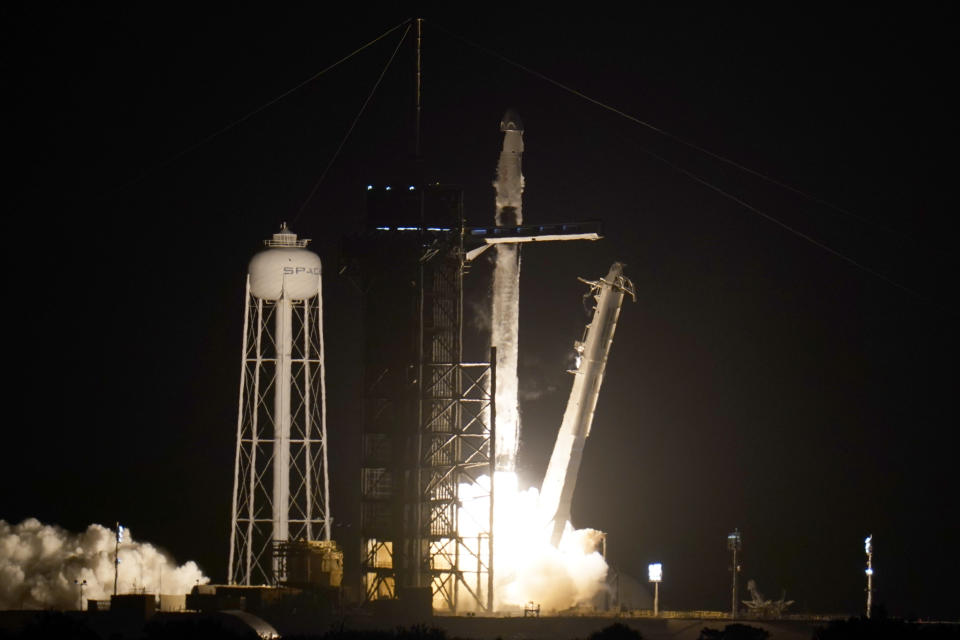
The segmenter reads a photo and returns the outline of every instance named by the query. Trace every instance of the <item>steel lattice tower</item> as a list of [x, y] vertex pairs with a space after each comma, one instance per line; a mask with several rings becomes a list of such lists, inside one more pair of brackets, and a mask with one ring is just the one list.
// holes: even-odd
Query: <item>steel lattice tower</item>
[[434, 608], [451, 612], [484, 610], [490, 608], [492, 571], [490, 523], [465, 536], [460, 525], [461, 486], [469, 485], [473, 499], [490, 502], [490, 490], [476, 482], [483, 475], [492, 476], [490, 412], [492, 406], [490, 362], [466, 363], [462, 360], [464, 233], [461, 190], [431, 184], [424, 189], [368, 191], [367, 231], [351, 241], [347, 254], [359, 273], [364, 300], [363, 464], [361, 482], [361, 573], [366, 600], [405, 598], [405, 590], [429, 589]]
[[321, 263], [318, 256], [305, 248], [309, 240], [300, 239], [285, 226], [264, 244], [269, 247], [252, 258], [247, 278], [240, 385], [228, 579], [230, 584], [276, 584], [285, 580], [285, 563], [275, 551], [276, 544], [293, 540], [330, 540], [331, 520], [327, 452]]

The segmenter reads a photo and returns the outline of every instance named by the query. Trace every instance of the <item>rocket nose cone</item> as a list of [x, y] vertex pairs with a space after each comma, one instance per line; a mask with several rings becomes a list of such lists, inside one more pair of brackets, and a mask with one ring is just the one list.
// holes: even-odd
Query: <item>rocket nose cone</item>
[[523, 125], [517, 112], [512, 107], [505, 112], [500, 124], [500, 132], [513, 131], [523, 131]]

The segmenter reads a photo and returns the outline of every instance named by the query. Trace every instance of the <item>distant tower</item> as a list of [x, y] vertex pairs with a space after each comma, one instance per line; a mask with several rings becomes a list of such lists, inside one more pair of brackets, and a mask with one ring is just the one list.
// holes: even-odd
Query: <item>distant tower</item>
[[321, 270], [320, 257], [305, 248], [310, 240], [300, 239], [284, 225], [248, 264], [240, 386], [228, 579], [231, 584], [276, 584], [285, 580], [285, 561], [277, 552], [278, 543], [293, 540], [330, 540], [331, 519], [328, 478]]

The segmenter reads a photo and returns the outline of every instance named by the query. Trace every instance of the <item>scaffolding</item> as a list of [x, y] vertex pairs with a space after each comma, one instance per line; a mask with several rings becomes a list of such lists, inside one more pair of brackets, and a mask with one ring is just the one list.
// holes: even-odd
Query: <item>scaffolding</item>
[[430, 589], [434, 609], [451, 612], [484, 611], [492, 609], [492, 518], [472, 526], [467, 537], [461, 531], [462, 488], [467, 486], [470, 500], [492, 505], [492, 370], [490, 362], [468, 363], [463, 361], [463, 283], [465, 265], [462, 193], [456, 188], [432, 185], [420, 191], [374, 193], [368, 206], [368, 230], [348, 251], [360, 268], [364, 295], [365, 362], [363, 416], [363, 465], [361, 481], [361, 571], [366, 601], [403, 597], [404, 588]]

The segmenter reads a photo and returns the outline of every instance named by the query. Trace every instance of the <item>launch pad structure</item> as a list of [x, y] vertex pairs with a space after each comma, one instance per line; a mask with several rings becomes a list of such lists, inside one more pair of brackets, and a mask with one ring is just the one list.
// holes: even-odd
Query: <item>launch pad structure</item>
[[[361, 398], [360, 575], [364, 602], [403, 601], [450, 613], [494, 611], [494, 479], [498, 471], [514, 472], [520, 427], [516, 385], [519, 312], [519, 243], [600, 238], [599, 222], [523, 225], [522, 208], [523, 125], [515, 111], [509, 109], [499, 125], [505, 139], [497, 169], [495, 227], [466, 227], [460, 187], [423, 182], [408, 186], [368, 188], [365, 230], [344, 240], [342, 272], [357, 280], [362, 291], [363, 371]], [[251, 262], [247, 281], [228, 577], [230, 585], [313, 583], [315, 570], [339, 586], [343, 555], [331, 539], [324, 373], [321, 261], [285, 226]], [[613, 271], [594, 285], [604, 329], [586, 333], [579, 354], [589, 351], [571, 399], [545, 485], [552, 505], [544, 512], [554, 527], [552, 542], [556, 546], [569, 506], [619, 308], [627, 281]], [[463, 283], [469, 262], [495, 244], [498, 258], [494, 276], [494, 315], [505, 319], [492, 334], [489, 361], [467, 362], [463, 352]], [[420, 160], [421, 19], [416, 20], [416, 76], [415, 159]], [[504, 428], [497, 438], [497, 403], [502, 404]], [[618, 290], [616, 308], [604, 303], [610, 288]], [[507, 383], [497, 394], [497, 369]]]
[[[362, 414], [361, 523], [361, 577], [365, 601], [425, 598], [427, 588], [434, 610], [456, 613], [493, 611], [493, 479], [496, 463], [496, 356], [485, 362], [463, 361], [463, 282], [469, 261], [489, 245], [547, 240], [599, 239], [598, 222], [502, 227], [466, 227], [460, 187], [437, 184], [402, 188], [368, 187], [366, 230], [344, 243], [345, 270], [358, 278], [363, 295], [364, 364]], [[490, 518], [465, 536], [460, 521], [463, 500], [489, 501]]]
[[[513, 334], [516, 330], [519, 278], [517, 244], [536, 241], [600, 239], [598, 222], [523, 225], [520, 218], [522, 127], [510, 111], [500, 125], [506, 141], [497, 174], [508, 174], [509, 197], [498, 203], [496, 227], [466, 227], [460, 187], [434, 184], [368, 188], [365, 230], [344, 240], [342, 272], [357, 280], [362, 291], [363, 367], [361, 414], [360, 576], [364, 602], [393, 601], [450, 613], [494, 611], [494, 478], [503, 457], [516, 455], [516, 433], [501, 453], [497, 435], [497, 372], [511, 349], [515, 380], [516, 339], [503, 338], [506, 347], [498, 362], [495, 334], [489, 361], [465, 362], [463, 351], [463, 283], [469, 261], [491, 246], [518, 263], [511, 273]], [[321, 263], [285, 225], [251, 261], [247, 281], [228, 578], [230, 585], [315, 584], [314, 573], [331, 586], [342, 576], [342, 554], [332, 540], [328, 469]], [[512, 400], [505, 397], [504, 410], [517, 410], [514, 384]]]
[[[465, 222], [460, 188], [432, 184], [423, 188], [368, 189], [366, 231], [348, 241], [344, 251], [350, 270], [358, 274], [363, 292], [364, 358], [362, 417], [361, 520], [361, 575], [365, 601], [413, 597], [417, 590], [429, 590], [433, 608], [450, 611], [492, 609], [492, 532], [487, 528], [468, 538], [460, 534], [460, 485], [477, 485], [481, 475], [493, 476], [492, 435], [495, 431], [491, 392], [494, 373], [489, 362], [463, 362], [463, 295]], [[484, 497], [492, 502], [492, 486], [487, 486]]]

